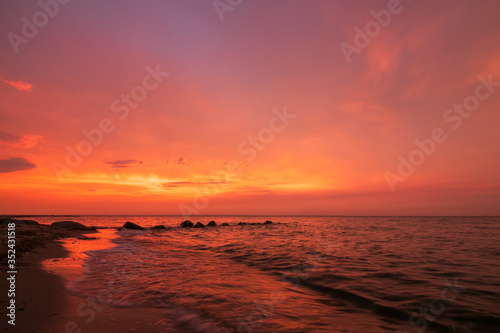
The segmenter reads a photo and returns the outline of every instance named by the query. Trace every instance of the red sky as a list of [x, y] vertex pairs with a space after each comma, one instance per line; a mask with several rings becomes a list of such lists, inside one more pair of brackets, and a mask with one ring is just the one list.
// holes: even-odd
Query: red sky
[[[2, 44], [0, 55], [0, 214], [184, 214], [253, 214], [382, 215], [500, 215], [500, 82], [500, 15], [499, 1], [395, 1], [245, 0], [233, 7], [220, 0], [217, 10], [211, 1], [74, 1], [54, 7], [55, 0], [47, 0], [52, 17], [42, 13], [36, 1], [1, 2], [0, 8]], [[87, 155], [67, 160], [67, 148]], [[357, 50], [346, 58], [340, 45], [348, 45]], [[368, 26], [369, 41], [355, 34]], [[415, 139], [427, 143], [427, 155], [416, 145]], [[441, 142], [428, 143], [437, 128]], [[379, 20], [386, 20], [382, 27], [370, 12], [381, 12]], [[93, 134], [94, 143], [87, 142], [83, 130]], [[36, 33], [27, 26], [35, 20]], [[384, 14], [392, 11], [390, 22]], [[464, 102], [467, 108], [457, 111]]]

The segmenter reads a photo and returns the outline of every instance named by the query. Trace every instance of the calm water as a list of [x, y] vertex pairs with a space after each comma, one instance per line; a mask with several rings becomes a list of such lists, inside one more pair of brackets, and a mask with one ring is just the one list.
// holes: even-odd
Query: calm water
[[[115, 306], [152, 307], [164, 309], [165, 319], [163, 323], [164, 332], [500, 332], [500, 218], [471, 217], [275, 217], [270, 219], [281, 224], [235, 226], [237, 222], [264, 222], [266, 217], [199, 217], [191, 220], [206, 223], [211, 220], [231, 223], [233, 226], [198, 229], [173, 229], [159, 232], [118, 230], [114, 248], [90, 252], [85, 262], [85, 273], [67, 287], [76, 295], [96, 297]], [[120, 226], [127, 220], [146, 226], [160, 224], [177, 227], [183, 217], [71, 217], [87, 225]], [[56, 218], [36, 218], [43, 223], [53, 222]]]

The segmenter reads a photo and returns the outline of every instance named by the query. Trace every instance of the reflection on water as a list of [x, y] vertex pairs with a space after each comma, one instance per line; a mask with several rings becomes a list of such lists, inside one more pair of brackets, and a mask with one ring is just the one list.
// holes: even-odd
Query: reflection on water
[[[69, 284], [70, 291], [82, 296], [99, 296], [99, 300], [116, 306], [155, 307], [165, 310], [165, 332], [175, 332], [180, 326], [194, 332], [403, 332], [495, 332], [500, 326], [500, 312], [497, 306], [500, 295], [500, 252], [497, 245], [500, 234], [499, 222], [493, 218], [353, 218], [281, 217], [272, 219], [282, 224], [236, 226], [238, 221], [263, 222], [262, 218], [240, 217], [206, 217], [219, 223], [228, 222], [233, 226], [198, 229], [174, 229], [163, 231], [119, 231], [114, 247], [90, 252], [85, 261], [83, 275]], [[127, 219], [145, 226], [157, 224], [176, 225], [183, 219], [163, 217]], [[98, 223], [111, 225], [119, 223], [110, 216], [106, 224], [102, 217]]]
[[75, 279], [83, 274], [84, 259], [88, 257], [87, 251], [106, 249], [115, 245], [111, 240], [117, 237], [116, 231], [109, 229], [102, 229], [95, 233], [79, 236], [81, 237], [72, 237], [59, 240], [62, 244], [68, 253], [67, 257], [61, 258], [52, 258], [42, 261], [42, 268], [49, 272], [62, 276], [67, 282]]

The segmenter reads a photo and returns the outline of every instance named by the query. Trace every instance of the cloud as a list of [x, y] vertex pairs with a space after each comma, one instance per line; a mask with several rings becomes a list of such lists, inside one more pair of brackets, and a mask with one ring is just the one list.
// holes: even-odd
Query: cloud
[[6, 173], [18, 171], [23, 170], [27, 170], [36, 168], [36, 165], [30, 162], [24, 158], [17, 158], [11, 157], [11, 158], [0, 160], [0, 173]]
[[0, 132], [0, 141], [6, 142], [7, 143], [11, 143], [16, 141], [20, 139], [20, 137], [9, 133], [4, 132]]
[[141, 164], [144, 162], [131, 159], [127, 160], [119, 160], [107, 161], [103, 163], [113, 166], [111, 167], [117, 169], [122, 168], [126, 168], [130, 166], [132, 164]]
[[16, 148], [20, 148], [27, 149], [35, 147], [43, 138], [43, 136], [29, 134], [20, 136], [5, 132], [0, 132], [0, 144], [8, 145]]
[[165, 188], [189, 187], [191, 187], [203, 185], [208, 185], [219, 184], [217, 185], [223, 184], [227, 184], [230, 182], [224, 181], [218, 181], [202, 182], [182, 181], [178, 181], [174, 182], [170, 182], [162, 184], [161, 186]]
[[190, 158], [187, 159], [183, 157], [179, 157], [178, 159], [174, 161], [177, 165], [189, 165], [191, 163], [192, 159]]
[[396, 118], [396, 113], [392, 110], [380, 104], [374, 102], [360, 101], [357, 97], [352, 98], [339, 106], [338, 109], [343, 112], [355, 118], [364, 122], [377, 123], [386, 123]]
[[172, 163], [172, 164], [180, 166], [185, 166], [190, 165], [193, 161], [193, 159], [191, 158], [179, 157], [177, 158], [173, 158], [165, 160], [165, 163], [168, 164]]
[[3, 82], [7, 84], [12, 86], [18, 90], [23, 91], [31, 92], [32, 90], [32, 85], [31, 83], [27, 83], [19, 80], [17, 81], [13, 81], [3, 80]]

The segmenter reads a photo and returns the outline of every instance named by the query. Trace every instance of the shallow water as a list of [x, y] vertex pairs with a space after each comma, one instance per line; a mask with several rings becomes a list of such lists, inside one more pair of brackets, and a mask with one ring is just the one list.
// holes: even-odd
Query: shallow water
[[[75, 294], [117, 306], [148, 307], [162, 308], [165, 312], [164, 332], [218, 332], [495, 332], [500, 330], [500, 247], [500, 222], [498, 218], [472, 217], [272, 217], [275, 224], [236, 226], [237, 222], [264, 222], [266, 217], [208, 217], [193, 219], [205, 223], [212, 220], [231, 223], [231, 226], [200, 229], [172, 229], [164, 231], [118, 231], [112, 248], [88, 252], [82, 276], [69, 283], [68, 288]], [[177, 226], [183, 219], [179, 217], [109, 217], [71, 217], [85, 225], [118, 226], [128, 220], [147, 227], [158, 224]]]

